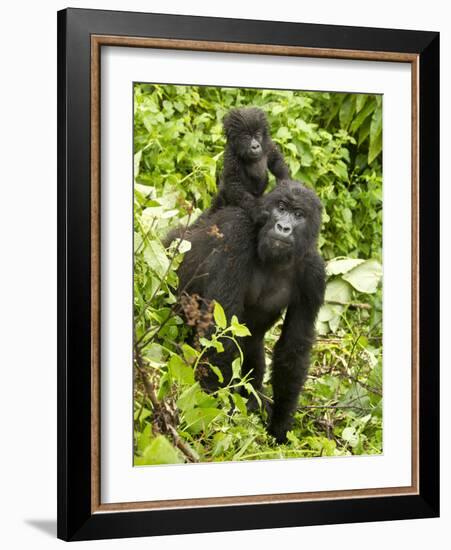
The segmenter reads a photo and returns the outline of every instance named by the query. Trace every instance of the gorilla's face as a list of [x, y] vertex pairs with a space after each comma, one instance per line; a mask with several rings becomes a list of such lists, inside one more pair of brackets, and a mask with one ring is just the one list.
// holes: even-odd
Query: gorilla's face
[[242, 158], [246, 160], [252, 161], [256, 161], [261, 159], [264, 154], [263, 141], [263, 135], [260, 129], [253, 132], [243, 132], [236, 141], [236, 149], [239, 153]]
[[310, 249], [316, 245], [321, 219], [321, 204], [314, 192], [295, 181], [283, 181], [273, 191], [262, 198], [260, 202], [263, 213], [264, 224], [259, 231], [258, 240], [258, 255], [263, 263], [274, 263], [281, 265], [289, 262], [295, 257], [300, 258]]
[[244, 160], [250, 162], [254, 162], [259, 160], [266, 154], [266, 150], [268, 135], [268, 123], [264, 112], [256, 108], [242, 108], [230, 110], [224, 120], [224, 127], [228, 141], [237, 155]]

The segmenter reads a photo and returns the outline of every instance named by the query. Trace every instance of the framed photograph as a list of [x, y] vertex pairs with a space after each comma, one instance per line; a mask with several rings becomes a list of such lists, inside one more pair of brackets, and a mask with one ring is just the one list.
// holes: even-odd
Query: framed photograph
[[439, 34], [432, 32], [69, 9], [58, 12], [58, 537], [76, 540], [434, 517], [439, 515], [438, 205], [439, 201]]

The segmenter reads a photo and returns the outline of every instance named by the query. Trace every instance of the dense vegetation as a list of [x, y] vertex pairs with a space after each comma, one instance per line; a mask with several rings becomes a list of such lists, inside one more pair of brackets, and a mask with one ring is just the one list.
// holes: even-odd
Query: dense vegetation
[[[134, 214], [135, 402], [134, 424], [136, 465], [204, 461], [243, 460], [381, 453], [382, 447], [382, 326], [381, 322], [382, 184], [382, 97], [370, 95], [137, 84], [134, 91], [134, 160], [135, 192]], [[187, 330], [176, 302], [177, 268], [190, 244], [179, 240], [166, 250], [160, 240], [170, 226], [190, 223], [207, 207], [216, 188], [216, 174], [220, 171], [224, 147], [221, 119], [232, 106], [260, 106], [268, 115], [273, 139], [279, 144], [294, 177], [316, 190], [324, 205], [323, 224], [319, 246], [327, 264], [328, 280], [326, 299], [318, 320], [318, 338], [312, 358], [312, 365], [287, 444], [278, 446], [267, 434], [260, 416], [247, 413], [245, 401], [235, 390], [249, 381], [240, 378], [240, 358], [234, 362], [234, 377], [230, 385], [210, 395], [203, 392], [193, 376], [207, 348], [213, 346], [220, 352], [223, 338], [245, 335], [248, 329], [235, 318], [227, 320], [219, 303], [212, 312], [217, 328], [211, 338], [201, 338], [198, 350], [184, 343]], [[271, 351], [280, 329], [280, 323], [268, 335], [266, 345], [268, 366], [271, 361]], [[270, 386], [265, 384], [265, 393], [270, 394]]]

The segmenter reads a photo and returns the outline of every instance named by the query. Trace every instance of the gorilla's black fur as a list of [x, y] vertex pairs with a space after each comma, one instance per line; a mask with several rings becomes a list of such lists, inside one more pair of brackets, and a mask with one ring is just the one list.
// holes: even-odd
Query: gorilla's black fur
[[[316, 317], [323, 300], [325, 285], [325, 274], [323, 261], [316, 250], [321, 217], [321, 204], [314, 192], [294, 181], [284, 181], [271, 192], [258, 200], [258, 207], [263, 213], [264, 220], [259, 226], [243, 208], [226, 207], [210, 214], [184, 236], [192, 244], [179, 269], [179, 288], [191, 295], [197, 294], [206, 301], [217, 300], [223, 307], [229, 320], [234, 315], [247, 325], [252, 335], [241, 339], [240, 344], [244, 354], [243, 374], [251, 371], [252, 383], [257, 390], [261, 389], [265, 368], [264, 337], [286, 308], [286, 314], [281, 335], [273, 351], [272, 382], [274, 403], [269, 430], [279, 443], [285, 440], [309, 366], [309, 356], [314, 337], [314, 326]], [[225, 352], [208, 355], [208, 361], [221, 369], [225, 385], [231, 378], [231, 363], [238, 353], [232, 341], [224, 341]], [[211, 391], [219, 386], [218, 377], [211, 371], [207, 371], [201, 381], [203, 387]]]
[[268, 184], [268, 169], [272, 172], [278, 181], [290, 178], [289, 171], [282, 155], [277, 146], [271, 139], [268, 122], [265, 113], [260, 109], [251, 106], [251, 108], [231, 109], [224, 118], [224, 129], [227, 141], [224, 156], [224, 165], [220, 180], [218, 195], [214, 198], [210, 212], [225, 206], [239, 206], [248, 210], [252, 209], [255, 205], [255, 200], [262, 195]]

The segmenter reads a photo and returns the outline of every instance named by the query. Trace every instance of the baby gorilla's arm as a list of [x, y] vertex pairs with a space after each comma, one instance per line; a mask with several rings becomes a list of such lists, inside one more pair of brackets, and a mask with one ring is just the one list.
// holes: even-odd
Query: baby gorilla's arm
[[290, 172], [286, 163], [283, 156], [278, 147], [275, 143], [271, 141], [268, 148], [268, 154], [267, 161], [268, 167], [271, 172], [276, 178], [278, 182], [282, 180], [290, 179]]

